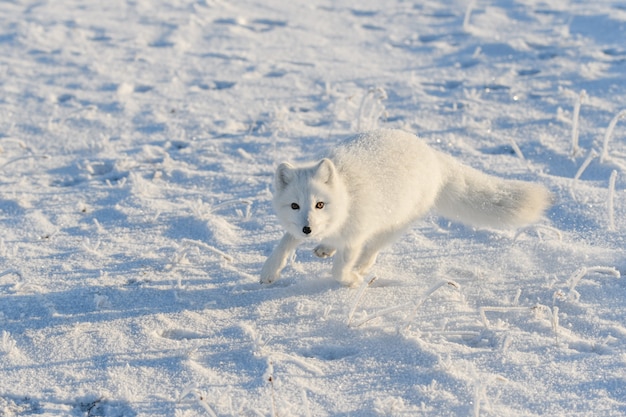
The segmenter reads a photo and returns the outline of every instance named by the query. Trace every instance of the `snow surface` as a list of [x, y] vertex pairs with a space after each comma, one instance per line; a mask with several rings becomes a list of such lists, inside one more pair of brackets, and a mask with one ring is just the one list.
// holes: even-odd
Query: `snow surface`
[[[137, 0], [96, 1], [60, 0], [4, 0], [0, 8], [0, 415], [64, 416], [626, 416], [626, 280], [626, 130], [626, 120], [615, 119], [626, 106], [626, 7], [622, 0], [425, 0], [421, 1]], [[282, 233], [270, 206], [272, 173], [278, 162], [311, 160], [346, 134], [379, 126], [409, 130], [470, 165], [499, 176], [541, 182], [551, 189], [556, 200], [542, 224], [518, 231], [472, 230], [430, 215], [379, 257], [371, 286], [347, 289], [330, 280], [330, 260], [317, 260], [306, 245], [274, 286], [260, 286], [257, 272]], [[600, 161], [606, 136], [607, 156]]]

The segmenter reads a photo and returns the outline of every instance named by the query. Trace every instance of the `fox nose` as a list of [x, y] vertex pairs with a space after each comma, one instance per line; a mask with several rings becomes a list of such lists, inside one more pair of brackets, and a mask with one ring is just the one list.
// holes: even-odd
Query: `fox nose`
[[308, 235], [309, 234], [311, 233], [311, 228], [308, 226], [304, 226], [302, 230], [304, 234]]

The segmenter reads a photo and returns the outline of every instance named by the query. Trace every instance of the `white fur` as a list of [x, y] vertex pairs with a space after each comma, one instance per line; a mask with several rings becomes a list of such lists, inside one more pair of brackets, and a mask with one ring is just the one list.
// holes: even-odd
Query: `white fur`
[[431, 148], [412, 134], [397, 130], [378, 130], [357, 135], [338, 145], [327, 157], [313, 164], [297, 167], [284, 163], [278, 167], [275, 178], [274, 207], [286, 233], [263, 267], [261, 273], [261, 283], [271, 283], [277, 279], [297, 245], [305, 239], [314, 239], [320, 243], [313, 252], [320, 257], [335, 256], [332, 271], [334, 279], [346, 285], [357, 285], [374, 262], [379, 251], [431, 209], [446, 217], [469, 225], [493, 227], [513, 227], [531, 223], [539, 219], [550, 202], [550, 195], [543, 186], [493, 177], [459, 163], [451, 157]]

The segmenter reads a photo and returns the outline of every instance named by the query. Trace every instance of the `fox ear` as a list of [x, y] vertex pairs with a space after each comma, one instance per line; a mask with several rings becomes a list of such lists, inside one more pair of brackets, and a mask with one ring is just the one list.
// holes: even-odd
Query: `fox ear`
[[277, 190], [282, 190], [293, 180], [294, 174], [294, 167], [290, 164], [286, 162], [282, 162], [278, 167], [276, 171], [275, 178], [275, 186]]
[[334, 180], [336, 176], [336, 170], [335, 166], [331, 160], [327, 158], [323, 158], [318, 164], [316, 168], [315, 174], [315, 178], [322, 180], [325, 184], [331, 184]]

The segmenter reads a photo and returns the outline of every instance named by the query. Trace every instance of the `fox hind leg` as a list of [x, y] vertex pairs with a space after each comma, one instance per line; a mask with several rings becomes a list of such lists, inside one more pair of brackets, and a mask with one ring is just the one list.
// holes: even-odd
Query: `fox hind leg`
[[396, 230], [392, 230], [388, 232], [380, 233], [372, 237], [363, 248], [354, 267], [358, 273], [364, 276], [368, 273], [370, 269], [375, 263], [378, 255], [383, 248], [392, 242], [404, 231], [405, 227], [400, 227]]
[[334, 258], [332, 270], [332, 275], [335, 280], [343, 285], [351, 287], [357, 286], [362, 282], [363, 278], [361, 275], [354, 270], [355, 265], [359, 258], [360, 252], [360, 245], [354, 245], [357, 247], [348, 247], [340, 249]]
[[371, 268], [375, 263], [380, 250], [372, 250], [366, 247], [363, 252], [359, 258], [359, 260], [356, 265], [356, 269], [360, 275], [364, 276], [368, 273]]

